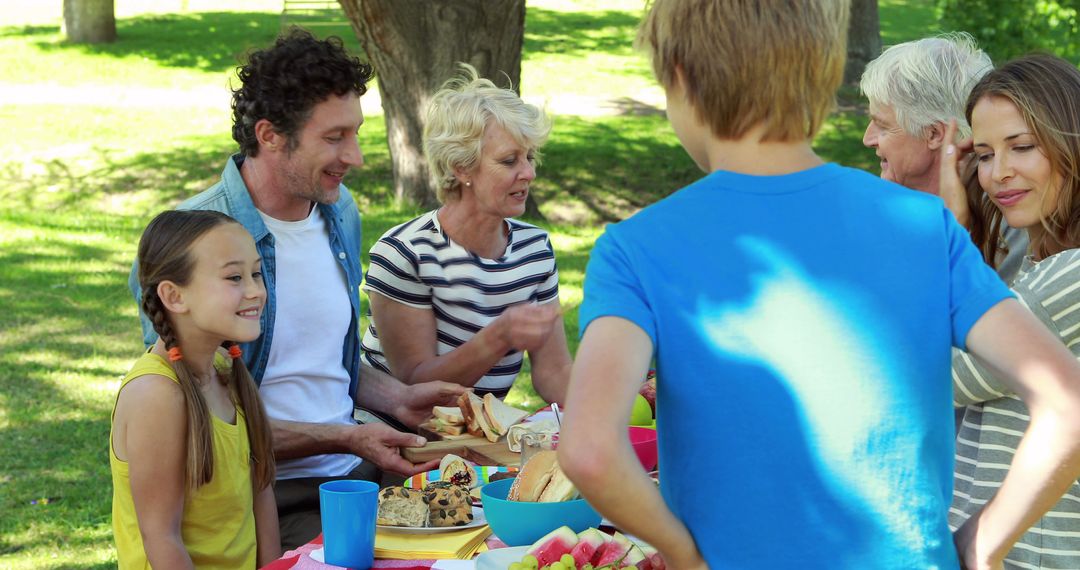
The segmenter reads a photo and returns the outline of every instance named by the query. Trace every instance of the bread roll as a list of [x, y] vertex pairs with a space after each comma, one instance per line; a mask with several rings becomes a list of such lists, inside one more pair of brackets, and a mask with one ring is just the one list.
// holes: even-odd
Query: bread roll
[[425, 498], [429, 508], [429, 522], [432, 527], [460, 526], [471, 522], [473, 518], [470, 495], [467, 488], [440, 481], [428, 485], [424, 491]]
[[576, 489], [562, 471], [557, 462], [557, 455], [555, 451], [540, 451], [531, 457], [522, 468], [511, 487], [508, 493], [507, 499], [512, 501], [535, 502], [557, 502], [569, 500], [575, 498], [578, 494]]
[[422, 492], [402, 487], [387, 487], [379, 492], [377, 521], [379, 525], [393, 526], [424, 527], [428, 525], [429, 513], [429, 507]]

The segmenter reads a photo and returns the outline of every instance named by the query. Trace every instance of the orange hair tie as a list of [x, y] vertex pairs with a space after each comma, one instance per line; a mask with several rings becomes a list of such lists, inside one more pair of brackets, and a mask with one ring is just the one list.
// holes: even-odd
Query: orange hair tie
[[231, 358], [236, 359], [241, 358], [242, 354], [242, 350], [239, 345], [234, 344], [229, 347], [228, 352]]
[[174, 346], [168, 350], [168, 357], [170, 362], [180, 361], [182, 358], [181, 350], [178, 346]]

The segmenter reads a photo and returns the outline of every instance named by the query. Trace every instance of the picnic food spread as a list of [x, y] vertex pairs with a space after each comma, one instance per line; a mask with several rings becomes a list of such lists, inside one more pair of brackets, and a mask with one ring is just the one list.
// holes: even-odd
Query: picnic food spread
[[449, 527], [469, 524], [474, 519], [470, 489], [478, 484], [476, 472], [460, 457], [448, 454], [443, 460], [440, 469], [441, 476], [439, 481], [430, 482], [421, 491], [401, 486], [387, 487], [379, 492], [377, 524], [384, 526], [423, 527]]

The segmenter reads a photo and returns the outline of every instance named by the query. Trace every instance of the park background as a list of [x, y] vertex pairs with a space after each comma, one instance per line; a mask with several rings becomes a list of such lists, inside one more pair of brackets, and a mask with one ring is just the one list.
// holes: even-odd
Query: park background
[[[110, 412], [119, 381], [142, 348], [135, 304], [125, 285], [140, 233], [152, 216], [213, 184], [236, 144], [231, 140], [228, 84], [240, 57], [249, 49], [269, 45], [282, 26], [281, 0], [115, 0], [117, 42], [82, 46], [66, 42], [60, 28], [62, 0], [4, 0], [0, 5], [0, 260], [0, 568], [115, 568], [111, 526], [111, 487], [107, 452]], [[577, 346], [577, 314], [588, 251], [606, 223], [622, 219], [700, 176], [679, 145], [663, 114], [663, 91], [654, 83], [648, 62], [632, 46], [643, 0], [528, 0], [520, 86], [524, 98], [547, 108], [555, 126], [533, 189], [558, 256], [562, 302], [572, 352]], [[948, 8], [956, 3], [1001, 7], [992, 0], [879, 0], [880, 34], [885, 46], [947, 30], [968, 28], [981, 39], [998, 37], [991, 51], [996, 60], [1046, 44], [1072, 55], [1078, 15], [1071, 2], [1038, 2], [1039, 10], [995, 21], [994, 12], [962, 11], [970, 21], [949, 20]], [[373, 92], [362, 99], [367, 119], [359, 134], [366, 165], [346, 178], [363, 216], [365, 251], [385, 230], [420, 213], [416, 207], [395, 202], [383, 116]], [[837, 109], [815, 141], [815, 149], [828, 160], [877, 172], [877, 159], [860, 141], [866, 123], [865, 104], [853, 85], [842, 88]], [[530, 387], [527, 369], [507, 400], [529, 410], [543, 405]], [[340, 25], [314, 28], [315, 33], [340, 35], [357, 56], [363, 53], [344, 17]]]

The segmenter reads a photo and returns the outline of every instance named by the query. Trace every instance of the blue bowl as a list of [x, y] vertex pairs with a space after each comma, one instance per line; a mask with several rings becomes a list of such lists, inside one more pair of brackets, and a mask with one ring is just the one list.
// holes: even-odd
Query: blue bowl
[[481, 491], [484, 514], [495, 535], [509, 546], [519, 546], [530, 545], [550, 532], [564, 525], [569, 527], [576, 533], [591, 527], [598, 527], [603, 518], [583, 499], [561, 502], [539, 503], [511, 501], [505, 500], [514, 479], [505, 479], [483, 485]]

